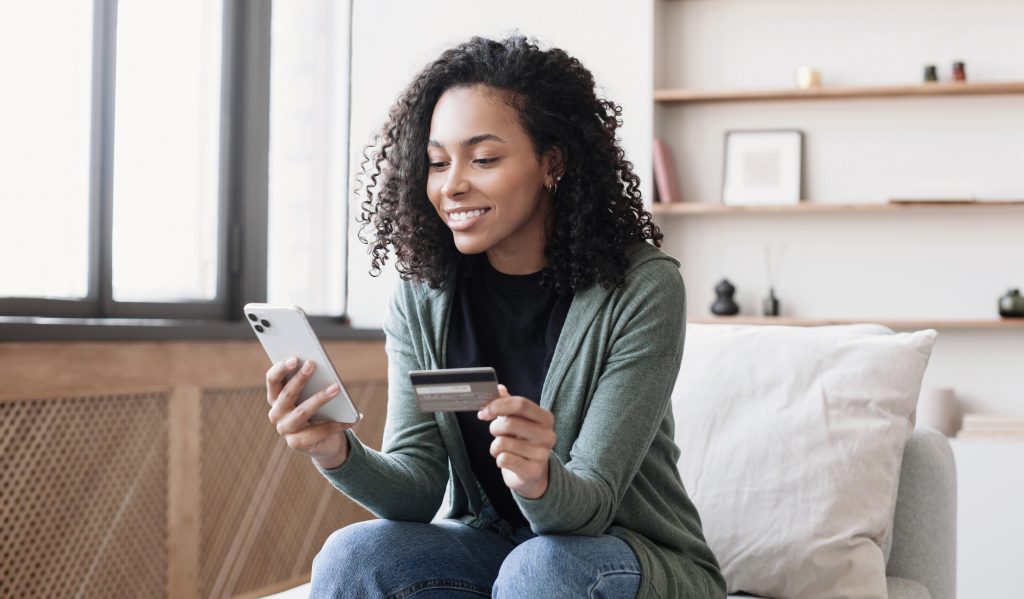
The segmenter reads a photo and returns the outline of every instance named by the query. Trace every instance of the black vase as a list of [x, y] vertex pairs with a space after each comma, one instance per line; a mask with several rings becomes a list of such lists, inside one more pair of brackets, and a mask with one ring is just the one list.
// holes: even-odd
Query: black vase
[[733, 299], [735, 288], [727, 279], [723, 279], [715, 288], [717, 297], [711, 308], [711, 312], [717, 315], [724, 316], [735, 315], [739, 313], [739, 307]]

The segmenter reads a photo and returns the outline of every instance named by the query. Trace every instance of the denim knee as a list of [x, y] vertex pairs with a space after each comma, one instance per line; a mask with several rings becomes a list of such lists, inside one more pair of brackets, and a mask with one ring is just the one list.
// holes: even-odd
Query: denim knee
[[622, 541], [613, 537], [594, 538], [590, 537], [542, 535], [522, 543], [508, 555], [503, 563], [493, 588], [493, 597], [501, 599], [532, 597], [635, 597], [640, 581], [639, 566], [631, 549]]
[[570, 565], [566, 561], [572, 559], [571, 554], [567, 553], [559, 537], [547, 536], [538, 536], [519, 545], [506, 557], [499, 573], [498, 581], [502, 583], [526, 583], [538, 578], [542, 578], [550, 572], [563, 571]]
[[310, 599], [381, 599], [386, 598], [471, 597], [475, 599], [489, 596], [493, 580], [512, 543], [495, 533], [477, 530], [459, 523], [443, 522], [432, 524], [376, 520], [351, 525], [332, 534], [314, 560], [310, 591]]
[[317, 597], [325, 596], [340, 597], [344, 596], [327, 590], [338, 591], [344, 589], [364, 588], [380, 566], [377, 548], [397, 542], [394, 523], [386, 520], [372, 520], [352, 524], [336, 531], [329, 536], [321, 550], [315, 557], [312, 564], [311, 587]]

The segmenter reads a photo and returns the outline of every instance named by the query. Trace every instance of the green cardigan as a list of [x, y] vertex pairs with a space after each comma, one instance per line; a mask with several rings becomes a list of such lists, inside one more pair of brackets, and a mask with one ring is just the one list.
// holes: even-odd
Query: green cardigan
[[[613, 535], [626, 541], [638, 557], [642, 575], [639, 599], [725, 598], [725, 583], [718, 564], [704, 538], [698, 513], [683, 487], [676, 465], [680, 453], [673, 440], [674, 426], [670, 397], [681, 363], [685, 333], [685, 290], [678, 261], [647, 243], [636, 243], [627, 251], [630, 262], [623, 287], [607, 290], [598, 285], [576, 292], [544, 382], [540, 405], [553, 412], [557, 442], [550, 459], [548, 491], [538, 500], [512, 494], [536, 534]], [[350, 451], [346, 462], [333, 470], [318, 469], [336, 488], [381, 518], [429, 523], [440, 508], [446, 485], [450, 485], [451, 505], [447, 516], [478, 527], [485, 498], [472, 472], [454, 413], [419, 413], [408, 376], [410, 370], [444, 368], [453, 284], [434, 290], [421, 283], [400, 280], [393, 294], [385, 325], [389, 391], [388, 410], [381, 452], [368, 448], [349, 430]]]

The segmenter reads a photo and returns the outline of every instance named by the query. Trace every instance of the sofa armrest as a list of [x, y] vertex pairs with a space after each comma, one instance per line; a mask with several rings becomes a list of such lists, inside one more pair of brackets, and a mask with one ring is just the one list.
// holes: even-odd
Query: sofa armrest
[[954, 599], [956, 594], [956, 467], [950, 443], [944, 435], [933, 429], [919, 426], [912, 435], [906, 446], [902, 464], [894, 521], [892, 550], [887, 569], [887, 575], [917, 581], [927, 587], [933, 599]]

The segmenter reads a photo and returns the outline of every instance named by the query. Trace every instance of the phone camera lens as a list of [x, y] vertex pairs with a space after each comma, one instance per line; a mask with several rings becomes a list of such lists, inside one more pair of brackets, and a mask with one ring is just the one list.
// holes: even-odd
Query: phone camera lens
[[264, 330], [265, 329], [261, 326], [257, 324], [254, 328], [259, 332], [263, 332]]
[[257, 319], [256, 315], [251, 313], [247, 314], [247, 315], [250, 320], [255, 322]]
[[269, 328], [271, 325], [269, 321], [264, 319], [260, 321], [263, 326]]

